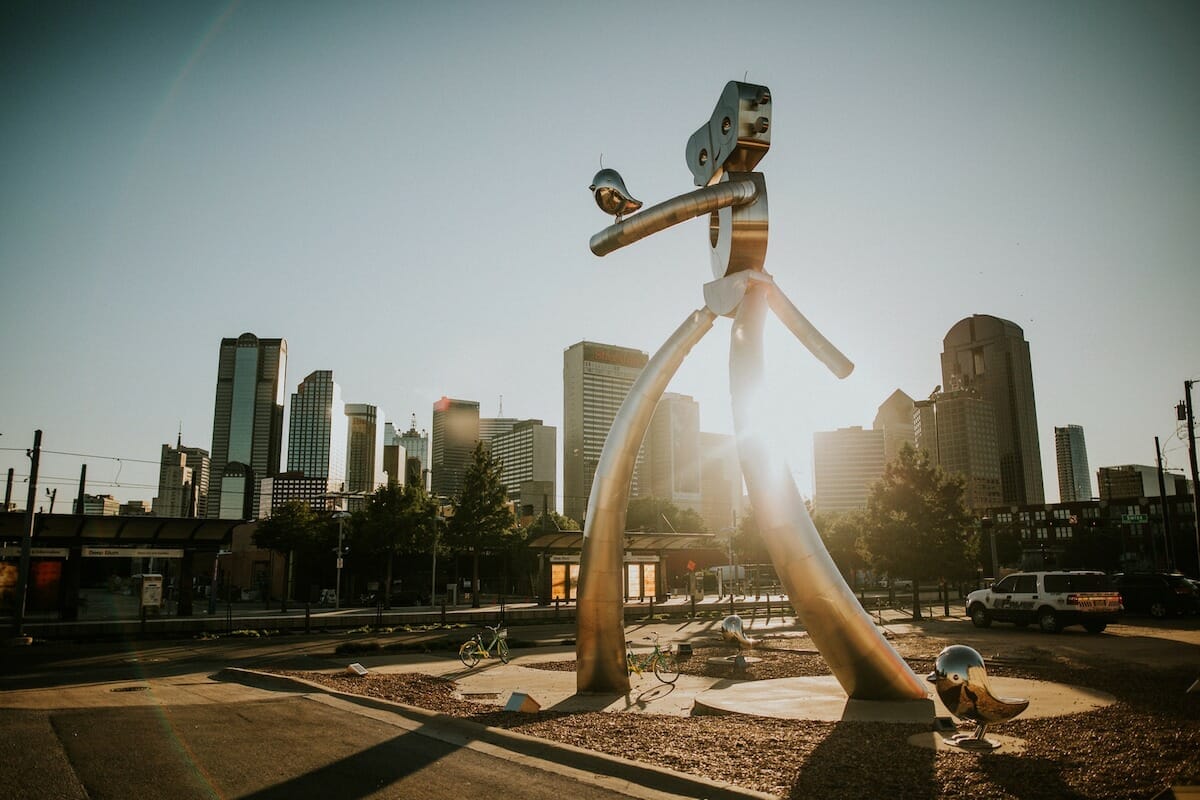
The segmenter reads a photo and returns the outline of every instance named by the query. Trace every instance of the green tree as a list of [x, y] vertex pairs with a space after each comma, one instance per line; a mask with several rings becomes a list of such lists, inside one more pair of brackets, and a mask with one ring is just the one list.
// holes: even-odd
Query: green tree
[[742, 564], [764, 564], [772, 562], [761, 537], [756, 516], [752, 508], [741, 518], [737, 527], [733, 533], [732, 549], [736, 559]]
[[306, 503], [299, 501], [289, 501], [273, 511], [272, 516], [257, 523], [253, 538], [256, 546], [280, 553], [284, 556], [284, 585], [281, 591], [281, 611], [287, 611], [289, 590], [288, 579], [291, 573], [293, 560], [298, 553], [308, 553], [317, 549], [327, 528], [324, 522]]
[[694, 510], [680, 508], [668, 500], [652, 497], [638, 497], [630, 500], [627, 507], [626, 531], [657, 532], [685, 532], [690, 533], [707, 531], [707, 527], [702, 517]]
[[892, 462], [885, 467], [883, 478], [871, 488], [864, 519], [863, 542], [870, 562], [876, 569], [886, 571], [891, 578], [902, 577], [912, 578], [913, 619], [921, 619], [919, 592], [921, 582], [954, 577], [963, 577], [974, 568], [974, 559], [968, 561], [969, 552], [966, 537], [971, 520], [964, 502], [964, 483], [961, 477], [948, 475], [939, 467], [932, 464], [927, 453], [906, 445]]
[[862, 553], [860, 542], [866, 525], [863, 512], [856, 510], [835, 512], [816, 512], [812, 514], [814, 524], [827, 550], [848, 584], [854, 587], [857, 571], [865, 567], [867, 562]]
[[453, 513], [446, 527], [447, 544], [453, 551], [470, 553], [472, 562], [472, 606], [478, 608], [480, 604], [479, 589], [479, 556], [481, 552], [501, 550], [507, 547], [516, 535], [515, 519], [504, 487], [500, 481], [501, 468], [481, 442], [476, 446], [471, 463], [465, 471], [460, 496], [453, 502]]
[[529, 536], [536, 536], [543, 532], [566, 531], [579, 531], [580, 527], [577, 521], [553, 511], [543, 514], [538, 514], [526, 528]]
[[351, 519], [351, 544], [357, 550], [368, 553], [382, 560], [384, 575], [384, 607], [390, 608], [395, 556], [430, 552], [436, 541], [438, 531], [437, 504], [419, 483], [383, 487], [370, 495], [363, 509], [355, 513]]

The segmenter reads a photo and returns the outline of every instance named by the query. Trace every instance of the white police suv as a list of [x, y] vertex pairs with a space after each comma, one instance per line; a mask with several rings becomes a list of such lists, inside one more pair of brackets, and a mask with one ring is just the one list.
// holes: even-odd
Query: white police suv
[[1043, 631], [1055, 633], [1069, 625], [1082, 625], [1089, 633], [1101, 633], [1109, 623], [1118, 621], [1123, 610], [1121, 595], [1111, 587], [1107, 574], [1095, 571], [1045, 571], [1016, 573], [1006, 576], [989, 588], [971, 592], [966, 599], [966, 611], [976, 627], [988, 627], [994, 621], [1012, 622], [1021, 625], [1037, 624]]

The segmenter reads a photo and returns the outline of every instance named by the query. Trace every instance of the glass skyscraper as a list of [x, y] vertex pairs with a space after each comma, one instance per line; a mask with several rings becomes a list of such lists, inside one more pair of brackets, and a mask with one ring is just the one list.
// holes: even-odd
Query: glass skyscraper
[[300, 383], [296, 392], [291, 397], [287, 466], [287, 471], [303, 473], [304, 477], [325, 479], [337, 485], [346, 481], [347, 457], [347, 419], [339, 385], [334, 381], [332, 371], [319, 370], [311, 373]]
[[207, 516], [211, 518], [249, 518], [258, 507], [258, 482], [279, 472], [282, 441], [287, 344], [285, 339], [261, 339], [248, 332], [239, 337], [221, 339], [214, 411], [210, 488]]
[[1058, 482], [1061, 502], [1087, 501], [1093, 497], [1083, 429], [1078, 424], [1054, 428]]

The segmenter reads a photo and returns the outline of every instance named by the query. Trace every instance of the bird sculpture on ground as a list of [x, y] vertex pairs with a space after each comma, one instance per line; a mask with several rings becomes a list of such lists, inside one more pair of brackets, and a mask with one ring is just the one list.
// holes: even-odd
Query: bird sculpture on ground
[[973, 733], [962, 733], [948, 739], [947, 743], [964, 749], [991, 750], [999, 746], [998, 742], [985, 738], [988, 725], [1008, 721], [1023, 712], [1030, 705], [1027, 699], [998, 697], [991, 689], [982, 656], [975, 649], [962, 645], [952, 645], [942, 650], [935, 662], [934, 670], [926, 678], [933, 684], [943, 704], [953, 716], [975, 722], [977, 727]]

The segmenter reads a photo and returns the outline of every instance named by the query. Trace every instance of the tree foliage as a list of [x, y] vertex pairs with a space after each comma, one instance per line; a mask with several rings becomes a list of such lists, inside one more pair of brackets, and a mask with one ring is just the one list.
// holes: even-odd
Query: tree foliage
[[319, 549], [327, 533], [327, 521], [311, 510], [307, 503], [299, 501], [289, 501], [273, 511], [271, 517], [257, 523], [253, 536], [256, 546], [283, 554], [285, 561], [284, 567], [285, 585], [281, 593], [281, 609], [286, 610], [288, 595], [287, 577], [291, 572], [291, 564], [295, 554], [309, 554]]
[[850, 585], [854, 585], [853, 578], [857, 571], [865, 567], [867, 562], [863, 555], [860, 541], [866, 526], [864, 512], [857, 510], [852, 511], [818, 512], [812, 514], [814, 524], [827, 550], [840, 571]]
[[419, 483], [382, 487], [369, 497], [363, 509], [355, 513], [351, 519], [350, 543], [355, 550], [376, 556], [384, 571], [384, 606], [390, 607], [395, 555], [430, 553], [437, 536], [439, 523], [436, 502]]
[[506, 490], [500, 481], [501, 466], [482, 443], [478, 443], [474, 451], [473, 457], [464, 474], [461, 492], [453, 505], [453, 514], [446, 527], [447, 546], [455, 552], [470, 553], [472, 560], [472, 605], [479, 608], [479, 554], [486, 550], [499, 550], [507, 548], [518, 536], [512, 509], [508, 501]]
[[752, 509], [742, 517], [733, 533], [732, 549], [735, 557], [740, 564], [761, 564], [770, 563], [771, 559], [761, 538], [756, 515]]
[[553, 511], [543, 514], [538, 514], [526, 528], [528, 535], [535, 536], [543, 532], [566, 531], [579, 531], [580, 527], [577, 521]]
[[652, 497], [638, 497], [630, 500], [628, 504], [625, 527], [627, 531], [656, 532], [670, 532], [691, 533], [707, 531], [707, 526], [699, 513], [691, 509], [680, 508], [668, 500]]
[[885, 467], [883, 478], [871, 488], [864, 519], [863, 542], [868, 560], [878, 570], [886, 571], [891, 578], [911, 578], [913, 582], [913, 618], [920, 618], [919, 587], [921, 581], [965, 577], [974, 571], [975, 561], [968, 550], [966, 534], [972, 522], [964, 502], [964, 483], [961, 477], [948, 475], [939, 467], [932, 464], [927, 453], [906, 445], [892, 462]]

